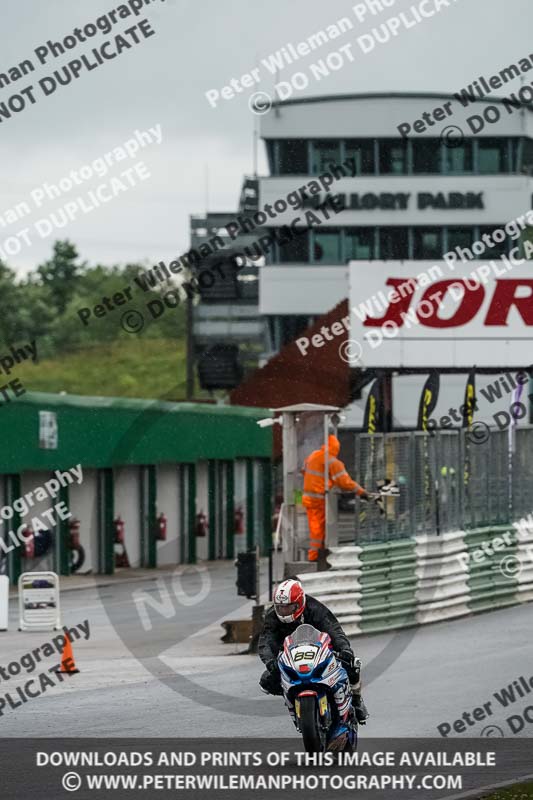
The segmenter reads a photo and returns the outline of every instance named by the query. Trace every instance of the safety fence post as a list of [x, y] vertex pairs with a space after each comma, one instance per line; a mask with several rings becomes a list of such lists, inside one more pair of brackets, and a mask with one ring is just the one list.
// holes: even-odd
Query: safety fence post
[[156, 469], [154, 465], [141, 466], [140, 475], [141, 486], [140, 497], [141, 545], [141, 566], [151, 568], [157, 567], [157, 551], [156, 528], [157, 524], [156, 515], [156, 502], [157, 486]]
[[[69, 544], [70, 532], [68, 519], [59, 519], [56, 523], [56, 535], [57, 539], [56, 552], [57, 566], [56, 570], [60, 575], [71, 575], [69, 552], [70, 554]], [[69, 485], [60, 487], [59, 497], [59, 501], [63, 503], [65, 508], [69, 508]]]
[[254, 483], [254, 460], [249, 457], [246, 461], [246, 535], [247, 549], [250, 550], [254, 547], [255, 539], [255, 506]]
[[235, 488], [234, 461], [224, 461], [225, 473], [226, 503], [226, 558], [230, 559], [234, 558], [235, 552], [235, 544], [234, 540], [235, 530], [235, 497], [234, 499]]
[[272, 467], [270, 459], [260, 459], [259, 463], [262, 474], [262, 482], [261, 480], [263, 494], [262, 501], [262, 522], [261, 555], [268, 555], [269, 551], [272, 546]]
[[97, 520], [99, 571], [100, 574], [113, 574], [115, 562], [114, 547], [114, 477], [112, 468], [98, 469], [97, 478]]
[[186, 557], [186, 513], [185, 474], [186, 466], [182, 464], [178, 464], [178, 485], [179, 507], [179, 560], [180, 564], [185, 563]]
[[187, 504], [188, 508], [187, 519], [188, 541], [188, 546], [187, 563], [192, 564], [196, 564], [196, 545], [195, 528], [196, 506], [196, 465], [192, 463], [187, 465]]
[[208, 560], [214, 560], [216, 556], [216, 534], [220, 521], [217, 515], [217, 461], [210, 459], [208, 462], [208, 518], [209, 522], [208, 537]]
[[[21, 546], [13, 548], [7, 555], [7, 570], [10, 580], [13, 585], [17, 584], [19, 577], [22, 573], [22, 557]], [[19, 474], [9, 474], [4, 477], [4, 497], [6, 505], [11, 505], [21, 494], [21, 480]], [[20, 525], [20, 513], [13, 509], [15, 514], [9, 522], [12, 526], [12, 530], [16, 531]], [[3, 531], [0, 536], [5, 535]]]

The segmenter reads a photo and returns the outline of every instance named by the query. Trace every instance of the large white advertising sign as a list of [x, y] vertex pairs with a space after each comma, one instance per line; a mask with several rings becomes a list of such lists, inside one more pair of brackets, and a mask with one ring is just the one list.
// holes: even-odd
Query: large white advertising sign
[[450, 263], [421, 261], [400, 262], [360, 261], [350, 263], [350, 337], [353, 341], [350, 352], [352, 366], [379, 367], [525, 367], [533, 363], [533, 261], [524, 261], [516, 254], [509, 259]]

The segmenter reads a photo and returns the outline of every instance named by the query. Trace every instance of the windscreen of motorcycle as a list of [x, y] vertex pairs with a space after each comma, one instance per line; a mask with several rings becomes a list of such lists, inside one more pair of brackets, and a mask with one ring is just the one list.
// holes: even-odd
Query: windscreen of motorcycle
[[321, 642], [321, 634], [314, 626], [304, 623], [299, 626], [290, 637], [292, 645], [308, 644], [306, 643], [315, 644]]
[[286, 641], [288, 653], [293, 666], [298, 670], [303, 666], [305, 671], [312, 671], [323, 658], [330, 653], [327, 644], [329, 638], [322, 634], [312, 626], [307, 624], [302, 624]]

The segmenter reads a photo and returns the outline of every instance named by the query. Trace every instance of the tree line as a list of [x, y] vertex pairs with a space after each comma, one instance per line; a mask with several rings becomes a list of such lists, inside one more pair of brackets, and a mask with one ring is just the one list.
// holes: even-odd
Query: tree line
[[[88, 306], [92, 308], [105, 296], [110, 297], [133, 283], [136, 276], [146, 271], [148, 265], [134, 264], [108, 266], [99, 264], [91, 265], [81, 259], [75, 244], [67, 240], [54, 242], [51, 258], [40, 265], [23, 279], [17, 280], [16, 272], [0, 259], [0, 335], [2, 343], [8, 345], [35, 339], [39, 340], [39, 358], [50, 357], [71, 351], [112, 342], [120, 338], [132, 337], [120, 327], [121, 309], [94, 320], [89, 326], [84, 326], [77, 313], [80, 308]], [[185, 310], [179, 306], [172, 312], [148, 323], [140, 335], [153, 338], [183, 339], [185, 330]], [[134, 291], [132, 303], [126, 307], [138, 307], [141, 311], [146, 303], [157, 298], [169, 288], [165, 285], [146, 292]]]

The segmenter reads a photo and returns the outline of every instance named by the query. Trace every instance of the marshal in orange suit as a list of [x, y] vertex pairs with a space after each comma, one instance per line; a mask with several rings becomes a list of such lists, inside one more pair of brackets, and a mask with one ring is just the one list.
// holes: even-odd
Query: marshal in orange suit
[[[307, 511], [310, 533], [310, 548], [308, 552], [309, 561], [318, 561], [318, 551], [325, 546], [325, 526], [326, 522], [325, 505], [325, 444], [319, 449], [314, 451], [305, 459], [304, 470], [303, 504]], [[340, 443], [336, 436], [330, 435], [328, 439], [328, 488], [337, 487], [345, 491], [354, 492], [368, 500], [369, 496], [366, 490], [351, 479], [342, 461], [337, 458], [340, 450]]]

